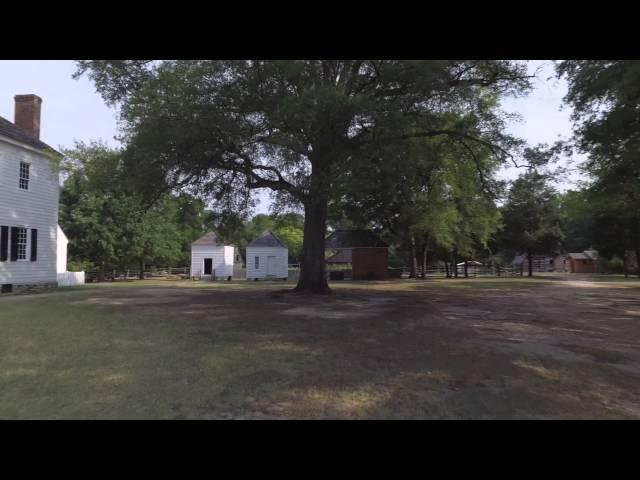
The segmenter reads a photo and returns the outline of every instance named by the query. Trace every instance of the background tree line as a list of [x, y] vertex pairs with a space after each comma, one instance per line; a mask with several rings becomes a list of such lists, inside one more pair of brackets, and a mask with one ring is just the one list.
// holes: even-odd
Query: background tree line
[[[76, 222], [99, 225], [89, 211], [107, 211], [114, 218], [126, 211], [130, 216], [110, 232], [95, 236], [82, 250], [97, 249], [91, 256], [93, 262], [143, 262], [148, 258], [170, 258], [178, 249], [184, 257], [192, 230], [209, 223], [239, 244], [251, 210], [253, 189], [271, 189], [276, 206], [305, 211], [293, 227], [302, 229], [301, 272], [297, 290], [316, 292], [327, 291], [324, 258], [324, 240], [328, 227], [346, 225], [373, 228], [389, 237], [398, 255], [408, 261], [413, 276], [431, 261], [440, 260], [453, 267], [458, 260], [483, 257], [505, 261], [514, 253], [534, 254], [594, 247], [610, 258], [640, 256], [640, 234], [639, 89], [640, 69], [638, 61], [558, 61], [557, 74], [570, 82], [565, 102], [572, 107], [576, 129], [570, 147], [587, 154], [588, 159], [581, 167], [588, 176], [587, 185], [579, 191], [559, 194], [553, 186], [553, 175], [546, 168], [553, 158], [570, 150], [559, 146], [533, 148], [506, 133], [511, 117], [499, 108], [504, 96], [526, 94], [531, 86], [525, 63], [510, 61], [397, 61], [393, 60], [215, 61], [79, 61], [77, 75], [88, 74], [106, 101], [121, 107], [124, 145], [114, 168], [120, 172], [129, 195], [109, 186], [101, 197], [90, 190], [80, 193], [84, 180], [79, 180], [76, 194], [88, 207]], [[170, 220], [180, 214], [186, 223], [181, 249], [167, 244], [152, 252], [150, 245], [183, 223]], [[525, 173], [510, 185], [497, 180], [496, 173], [508, 161], [523, 167]], [[197, 215], [207, 210], [192, 199], [202, 199], [215, 209], [205, 221]]]
[[63, 171], [64, 182], [60, 198], [59, 223], [69, 239], [68, 252], [68, 269], [73, 270], [98, 270], [100, 277], [112, 269], [130, 269], [143, 272], [146, 266], [190, 266], [191, 243], [210, 230], [215, 230], [227, 241], [239, 247], [243, 256], [246, 244], [266, 230], [272, 230], [289, 246], [290, 262], [297, 263], [302, 246], [302, 234], [303, 216], [293, 213], [274, 215], [257, 215], [250, 219], [207, 208], [203, 200], [183, 191], [159, 193], [151, 200], [137, 191], [137, 184], [131, 182], [124, 167], [122, 151], [110, 148], [98, 141], [89, 144], [77, 143], [74, 148], [66, 150]]

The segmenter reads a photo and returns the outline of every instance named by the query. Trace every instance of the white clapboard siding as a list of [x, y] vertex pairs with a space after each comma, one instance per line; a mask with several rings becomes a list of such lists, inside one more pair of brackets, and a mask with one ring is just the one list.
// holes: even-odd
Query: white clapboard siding
[[57, 273], [57, 278], [58, 286], [66, 286], [85, 285], [85, 272], [64, 272], [62, 273]]
[[[37, 261], [30, 261], [31, 239], [31, 232], [27, 231], [27, 260], [0, 262], [0, 284], [18, 284], [55, 283], [57, 268], [57, 235], [59, 188], [58, 174], [48, 157], [4, 140], [0, 136], [0, 225], [38, 229]], [[19, 169], [20, 161], [24, 161], [30, 164], [29, 190], [22, 190], [18, 188]]]
[[[288, 277], [288, 249], [283, 247], [250, 247], [248, 246], [246, 250], [246, 261], [247, 279], [262, 279], [271, 278], [284, 279]], [[267, 275], [267, 263], [270, 256], [275, 257], [275, 271]], [[258, 269], [255, 268], [255, 257], [259, 257], [259, 265]]]
[[216, 277], [228, 277], [233, 275], [233, 246], [228, 246], [193, 245], [191, 253], [191, 277], [204, 277], [204, 258], [212, 258], [212, 267]]

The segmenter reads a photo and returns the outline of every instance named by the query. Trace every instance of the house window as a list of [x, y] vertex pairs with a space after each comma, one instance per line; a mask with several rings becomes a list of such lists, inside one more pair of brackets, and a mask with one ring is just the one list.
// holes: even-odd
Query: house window
[[17, 228], [17, 260], [26, 260], [27, 258], [26, 254], [27, 248], [27, 228]]
[[25, 190], [29, 190], [29, 175], [30, 165], [25, 162], [20, 162], [19, 173], [19, 188]]
[[586, 266], [587, 262], [586, 260], [585, 260], [583, 260], [583, 264], [585, 264]]
[[259, 258], [257, 255], [255, 258], [255, 269], [258, 270], [259, 268]]

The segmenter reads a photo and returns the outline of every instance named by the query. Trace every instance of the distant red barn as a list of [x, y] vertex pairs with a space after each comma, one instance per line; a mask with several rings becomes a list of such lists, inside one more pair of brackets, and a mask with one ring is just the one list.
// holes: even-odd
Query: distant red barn
[[598, 255], [596, 250], [588, 250], [581, 253], [570, 253], [566, 256], [569, 262], [569, 268], [571, 273], [594, 273], [598, 271], [597, 266]]
[[325, 242], [325, 248], [338, 252], [326, 259], [326, 264], [350, 264], [352, 268], [352, 279], [357, 280], [383, 280], [388, 278], [388, 245], [379, 238], [372, 230], [336, 230], [329, 235]]

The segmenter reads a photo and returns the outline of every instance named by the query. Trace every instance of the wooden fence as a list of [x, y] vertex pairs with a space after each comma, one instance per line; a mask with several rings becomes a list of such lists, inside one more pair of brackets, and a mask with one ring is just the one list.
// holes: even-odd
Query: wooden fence
[[[471, 278], [482, 277], [510, 277], [523, 275], [523, 270], [521, 266], [509, 265], [501, 265], [481, 266], [469, 265], [467, 271], [467, 277]], [[167, 267], [152, 267], [144, 271], [144, 278], [173, 278], [190, 279], [190, 267]], [[134, 280], [139, 278], [139, 270], [132, 269], [114, 270], [105, 271], [104, 281], [115, 281]], [[425, 272], [424, 278], [452, 278], [456, 275], [453, 268], [447, 269], [443, 266], [438, 267], [428, 267]], [[410, 269], [405, 268], [389, 268], [389, 278], [408, 278]], [[295, 282], [299, 278], [300, 264], [288, 264], [288, 280]], [[86, 283], [98, 281], [99, 275], [98, 269], [85, 272]], [[344, 271], [344, 280], [350, 280], [351, 269], [327, 269], [327, 276], [330, 277], [332, 271]], [[246, 279], [246, 269], [234, 269], [233, 279]], [[464, 265], [457, 266], [458, 278], [465, 278]], [[418, 268], [418, 277], [423, 277], [422, 268]]]
[[[520, 266], [508, 265], [498, 265], [484, 266], [468, 265], [466, 276], [470, 278], [483, 277], [503, 277], [523, 276], [523, 271]], [[428, 267], [425, 271], [425, 277], [430, 278], [451, 278], [456, 276], [456, 269], [458, 278], [465, 278], [465, 270], [464, 265], [459, 265], [455, 268], [435, 267]], [[422, 268], [418, 268], [418, 276], [422, 278], [423, 274]], [[406, 272], [403, 277], [408, 275], [409, 270], [405, 268]]]
[[[189, 278], [190, 267], [168, 267], [152, 267], [143, 271], [144, 278], [165, 278], [170, 277]], [[140, 278], [140, 269], [125, 269], [123, 270], [108, 270], [104, 272], [104, 280], [107, 281], [132, 280]], [[86, 282], [93, 282], [98, 281], [100, 274], [99, 270], [90, 270], [86, 272]]]

